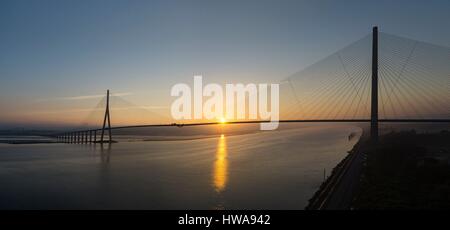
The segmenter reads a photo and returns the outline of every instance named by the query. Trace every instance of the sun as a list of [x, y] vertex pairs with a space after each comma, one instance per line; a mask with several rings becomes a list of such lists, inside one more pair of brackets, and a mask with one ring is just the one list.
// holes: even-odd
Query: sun
[[219, 119], [220, 123], [224, 124], [228, 121], [223, 117], [222, 117]]

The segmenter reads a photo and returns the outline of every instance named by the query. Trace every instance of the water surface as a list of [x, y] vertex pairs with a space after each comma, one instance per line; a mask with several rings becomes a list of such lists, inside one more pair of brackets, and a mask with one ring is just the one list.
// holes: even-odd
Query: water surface
[[[276, 131], [232, 133], [221, 130], [215, 133], [209, 133], [201, 138], [184, 140], [146, 141], [122, 141], [110, 145], [90, 144], [39, 144], [17, 145], [0, 144], [0, 208], [5, 209], [303, 209], [324, 178], [324, 171], [328, 175], [336, 164], [343, 159], [358, 139], [362, 129], [349, 125], [322, 124], [324, 125], [291, 125]], [[356, 138], [349, 138], [349, 133], [357, 133]]]

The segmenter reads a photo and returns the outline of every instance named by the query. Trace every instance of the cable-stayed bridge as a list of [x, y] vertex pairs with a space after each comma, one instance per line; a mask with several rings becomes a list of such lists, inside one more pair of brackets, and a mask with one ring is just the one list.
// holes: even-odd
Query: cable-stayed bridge
[[[374, 27], [372, 33], [362, 38], [299, 72], [292, 75], [280, 83], [280, 122], [370, 122], [371, 136], [375, 140], [378, 136], [378, 122], [388, 122], [441, 123], [445, 124], [450, 123], [450, 48], [380, 32]], [[143, 125], [139, 124], [122, 125], [111, 127], [110, 114], [114, 124], [114, 114], [109, 113], [115, 109], [110, 109], [109, 92], [96, 108], [97, 113], [101, 107], [101, 115], [97, 114], [93, 119], [99, 120], [102, 116], [102, 125], [98, 128], [83, 128], [57, 134], [56, 138], [61, 142], [70, 143], [112, 142], [111, 130], [142, 127], [180, 126], [192, 126], [218, 124], [220, 122], [192, 123], [181, 124], [173, 123]], [[231, 121], [226, 123], [235, 124], [268, 122], [260, 120], [248, 120], [244, 121]], [[119, 97], [113, 97], [118, 100], [124, 100]]]

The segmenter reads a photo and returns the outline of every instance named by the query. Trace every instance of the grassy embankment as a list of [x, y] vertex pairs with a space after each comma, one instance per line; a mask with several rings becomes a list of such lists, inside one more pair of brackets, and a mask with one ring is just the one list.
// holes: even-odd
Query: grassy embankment
[[446, 131], [433, 134], [419, 134], [413, 131], [405, 132], [392, 133], [382, 136], [376, 149], [372, 150], [368, 153], [366, 164], [363, 170], [361, 181], [356, 197], [352, 206], [357, 209], [450, 209], [450, 132]]

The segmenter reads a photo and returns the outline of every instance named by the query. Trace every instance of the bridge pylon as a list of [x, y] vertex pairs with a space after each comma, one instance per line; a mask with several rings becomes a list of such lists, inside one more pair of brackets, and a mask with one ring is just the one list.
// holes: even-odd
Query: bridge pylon
[[378, 27], [374, 25], [373, 29], [372, 42], [372, 71], [371, 94], [371, 124], [370, 131], [371, 135], [370, 135], [373, 142], [377, 142], [378, 140]]
[[[110, 143], [114, 142], [112, 140], [111, 126], [110, 119], [109, 100], [109, 88], [107, 91], [106, 106], [102, 129], [100, 143], [104, 143], [106, 142]], [[108, 129], [109, 139], [110, 140], [106, 141], [104, 139], [104, 135], [106, 127], [106, 123], [108, 124], [107, 131]]]

